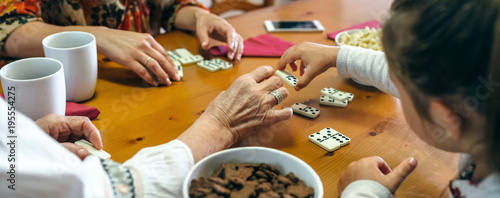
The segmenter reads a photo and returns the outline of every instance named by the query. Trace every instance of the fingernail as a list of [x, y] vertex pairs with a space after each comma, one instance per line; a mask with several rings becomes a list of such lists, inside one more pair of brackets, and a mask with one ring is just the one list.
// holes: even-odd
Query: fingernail
[[202, 43], [202, 47], [207, 47], [208, 43], [207, 41], [206, 41]]
[[78, 149], [77, 155], [80, 156], [84, 156], [85, 154], [85, 149], [80, 149], [79, 151]]
[[234, 56], [234, 54], [229, 54], [229, 59], [231, 59], [232, 60]]
[[180, 76], [177, 74], [174, 75], [176, 81], [179, 81], [180, 80]]
[[237, 58], [238, 61], [241, 60], [242, 55], [240, 53]]
[[166, 82], [168, 86], [169, 84], [170, 86], [171, 82], [167, 77]]
[[409, 161], [410, 165], [415, 166], [417, 165], [417, 163], [416, 159], [412, 157]]

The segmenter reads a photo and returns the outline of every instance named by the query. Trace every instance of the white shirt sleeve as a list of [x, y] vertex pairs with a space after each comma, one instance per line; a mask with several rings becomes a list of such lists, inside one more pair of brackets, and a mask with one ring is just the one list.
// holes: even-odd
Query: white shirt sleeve
[[337, 70], [340, 77], [347, 78], [352, 78], [364, 84], [371, 85], [386, 93], [387, 93], [399, 98], [399, 93], [393, 82], [390, 79], [388, 71], [388, 65], [386, 60], [385, 53], [377, 51], [362, 48], [344, 45], [341, 46], [337, 56]]
[[[4, 156], [0, 161], [0, 197], [14, 197], [18, 198], [31, 197], [49, 197], [54, 198], [113, 197], [113, 190], [109, 175], [103, 167], [101, 160], [94, 156], [87, 156], [83, 162], [75, 155], [69, 151], [39, 128], [33, 121], [16, 111], [15, 133], [11, 135], [8, 129], [8, 107], [4, 100], [0, 100], [0, 156]], [[183, 142], [176, 140], [154, 147], [144, 148], [123, 165], [138, 175], [134, 175], [135, 183], [135, 192], [138, 197], [181, 197], [181, 188], [183, 180], [194, 163], [191, 151]], [[124, 188], [118, 188], [118, 193]]]
[[143, 191], [142, 195], [145, 197], [182, 197], [182, 183], [188, 172], [194, 166], [194, 160], [190, 149], [182, 141], [174, 140], [169, 143], [153, 147], [145, 148], [139, 151], [135, 156], [124, 163], [124, 165], [132, 169], [138, 173], [141, 179], [141, 184]]
[[[50, 197], [57, 198], [72, 197], [76, 198], [87, 197], [106, 197], [110, 186], [105, 173], [98, 158], [93, 156], [87, 157], [83, 162], [75, 155], [70, 152], [40, 129], [33, 121], [20, 113], [16, 112], [15, 120], [9, 124], [7, 116], [9, 112], [5, 101], [0, 100], [0, 156], [2, 156], [0, 160], [0, 193], [2, 197], [14, 197], [18, 198], [29, 197]], [[14, 131], [9, 131], [8, 126], [15, 126]]]
[[344, 190], [341, 195], [341, 198], [357, 198], [361, 197], [366, 198], [391, 198], [392, 196], [391, 192], [389, 190], [379, 183], [371, 180], [359, 180], [354, 182], [353, 182], [347, 186]]

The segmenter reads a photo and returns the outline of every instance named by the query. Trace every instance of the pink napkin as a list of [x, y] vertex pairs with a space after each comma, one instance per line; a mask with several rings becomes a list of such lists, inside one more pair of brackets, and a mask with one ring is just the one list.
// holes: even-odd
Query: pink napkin
[[[66, 102], [66, 110], [65, 115], [68, 116], [85, 116], [92, 120], [96, 118], [97, 118], [100, 113], [100, 112], [97, 108], [85, 105], [72, 102]], [[4, 94], [2, 94], [0, 96], [5, 99]]]
[[[279, 57], [290, 47], [294, 46], [296, 44], [281, 39], [273, 36], [270, 34], [265, 34], [250, 38], [244, 41], [244, 51], [241, 56], [260, 57]], [[210, 49], [209, 52], [212, 55], [217, 56], [224, 55], [228, 53], [228, 46], [226, 45], [224, 46], [217, 46]]]
[[373, 21], [368, 21], [363, 23], [357, 24], [348, 28], [347, 28], [330, 33], [328, 35], [329, 38], [334, 40], [336, 35], [341, 32], [346, 30], [355, 29], [364, 29], [367, 25], [369, 28], [373, 28], [372, 27], [377, 29], [380, 28], [381, 24], [377, 21], [375, 20], [371, 20]]

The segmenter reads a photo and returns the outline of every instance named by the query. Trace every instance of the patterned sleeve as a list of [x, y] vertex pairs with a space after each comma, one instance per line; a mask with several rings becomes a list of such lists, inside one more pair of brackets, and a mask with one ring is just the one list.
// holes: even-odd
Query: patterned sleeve
[[174, 0], [172, 4], [163, 8], [163, 10], [161, 18], [162, 27], [164, 27], [167, 32], [172, 30], [174, 27], [175, 18], [176, 18], [178, 11], [182, 8], [186, 6], [195, 6], [199, 7], [208, 11], [209, 9], [207, 8], [202, 4], [193, 0]]
[[4, 45], [7, 38], [15, 29], [28, 22], [37, 20], [41, 21], [40, 14], [40, 6], [38, 0], [2, 0], [0, 3], [0, 50], [3, 50]]

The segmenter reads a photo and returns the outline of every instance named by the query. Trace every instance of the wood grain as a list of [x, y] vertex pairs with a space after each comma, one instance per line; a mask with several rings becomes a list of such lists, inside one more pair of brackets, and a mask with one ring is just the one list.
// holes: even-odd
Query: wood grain
[[[338, 78], [334, 67], [318, 77], [306, 88], [298, 92], [286, 85], [291, 95], [275, 108], [290, 106], [296, 102], [305, 102], [321, 110], [321, 114], [316, 120], [294, 115], [291, 119], [260, 130], [257, 135], [242, 141], [239, 146], [256, 145], [271, 147], [293, 154], [308, 163], [319, 175], [323, 183], [326, 197], [338, 197], [336, 186], [340, 175], [349, 163], [364, 157], [377, 155], [383, 157], [392, 168], [411, 155], [419, 160], [419, 166], [406, 180], [396, 193], [396, 197], [446, 197], [447, 182], [456, 175], [458, 155], [441, 151], [430, 146], [418, 139], [406, 124], [400, 108], [398, 99], [372, 88], [358, 85], [350, 80]], [[92, 121], [101, 131], [105, 150], [111, 154], [114, 161], [123, 162], [130, 158], [142, 148], [165, 143], [174, 139], [185, 130], [202, 114], [204, 109], [213, 98], [222, 91], [228, 88], [233, 80], [261, 65], [275, 66], [279, 58], [252, 58], [244, 57], [233, 69], [212, 73], [192, 65], [184, 67], [184, 78], [169, 87], [150, 87], [136, 75], [128, 69], [109, 61], [104, 61], [104, 56], [99, 56], [99, 74], [95, 97], [84, 103], [98, 108], [101, 112], [97, 120]], [[263, 21], [267, 19], [278, 20], [304, 20], [319, 19], [327, 31], [320, 33], [273, 33], [274, 36], [296, 43], [308, 41], [334, 46], [334, 41], [328, 39], [325, 34], [362, 22], [375, 19], [382, 20], [386, 17], [391, 0], [300, 0], [289, 4], [257, 10], [228, 20], [245, 39], [265, 33]], [[351, 138], [351, 144], [332, 153], [328, 153], [316, 145], [308, 141], [308, 135], [326, 127], [331, 127]], [[186, 48], [194, 54], [201, 54], [208, 58], [207, 53], [201, 50], [197, 38], [187, 32], [175, 31], [163, 35], [155, 36], [156, 40], [168, 50], [179, 48]], [[355, 94], [354, 101], [346, 108], [319, 106], [320, 89], [328, 86]]]

